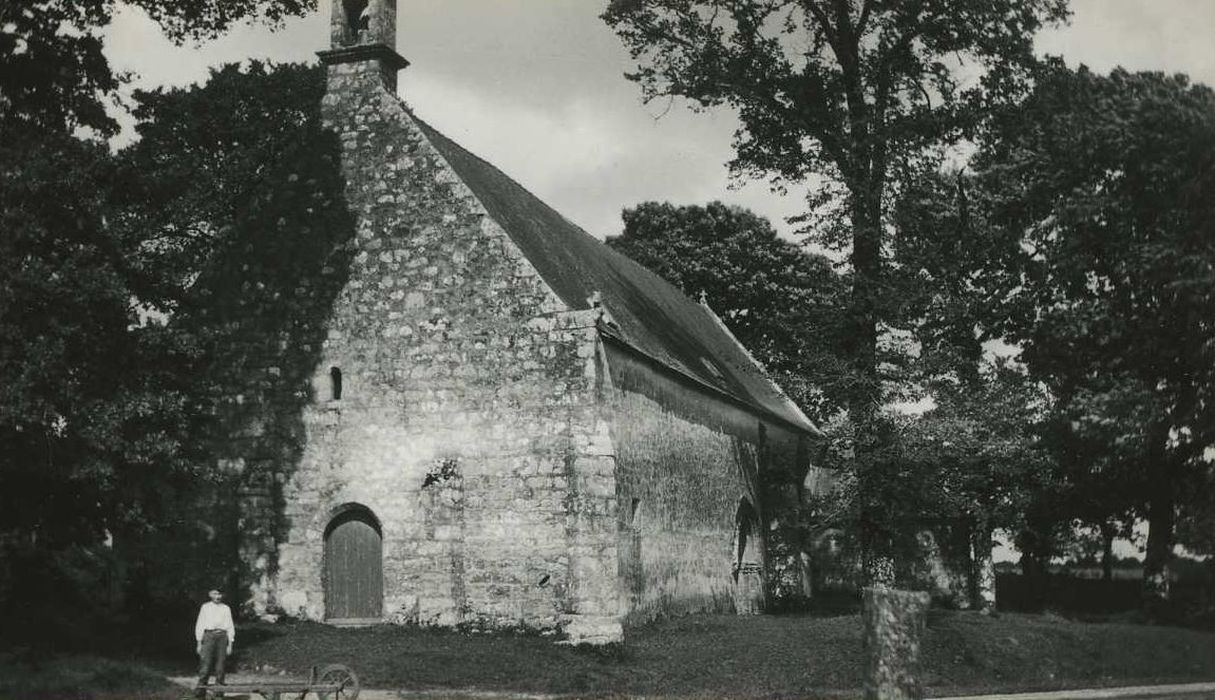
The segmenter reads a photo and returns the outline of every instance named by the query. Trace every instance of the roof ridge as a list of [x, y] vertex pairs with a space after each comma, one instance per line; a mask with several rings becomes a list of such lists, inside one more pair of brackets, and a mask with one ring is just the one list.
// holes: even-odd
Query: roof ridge
[[756, 358], [745, 344], [738, 340], [736, 335], [705, 300], [699, 303], [710, 316], [719, 325], [720, 329], [734, 341], [756, 368], [760, 370], [769, 381], [770, 387], [778, 397], [784, 401], [788, 407], [808, 423], [814, 424], [800, 407], [794, 402], [777, 382], [772, 378], [767, 366]]
[[491, 162], [464, 147], [431, 125], [407, 107], [410, 115], [428, 134], [436, 135], [446, 141], [483, 165], [493, 170], [572, 227], [601, 246], [608, 254], [617, 258], [625, 264], [650, 277], [656, 282], [667, 287], [673, 292], [683, 297], [689, 304], [700, 305], [672, 283], [640, 263], [611, 247], [550, 205], [509, 174]]

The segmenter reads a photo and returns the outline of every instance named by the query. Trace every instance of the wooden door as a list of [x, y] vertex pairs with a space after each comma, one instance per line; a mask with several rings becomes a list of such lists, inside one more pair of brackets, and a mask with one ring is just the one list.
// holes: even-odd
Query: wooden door
[[326, 617], [331, 620], [379, 620], [382, 615], [383, 579], [382, 570], [382, 545], [380, 532], [368, 515], [356, 512], [339, 515], [331, 526], [326, 538], [325, 569]]

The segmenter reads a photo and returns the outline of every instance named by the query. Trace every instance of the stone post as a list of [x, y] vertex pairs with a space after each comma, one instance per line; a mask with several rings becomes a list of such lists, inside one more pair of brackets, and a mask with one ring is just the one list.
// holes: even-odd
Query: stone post
[[927, 593], [891, 590], [884, 588], [865, 588], [863, 594], [863, 649], [865, 668], [865, 700], [918, 700], [924, 696], [919, 679], [920, 646], [926, 622], [929, 597]]

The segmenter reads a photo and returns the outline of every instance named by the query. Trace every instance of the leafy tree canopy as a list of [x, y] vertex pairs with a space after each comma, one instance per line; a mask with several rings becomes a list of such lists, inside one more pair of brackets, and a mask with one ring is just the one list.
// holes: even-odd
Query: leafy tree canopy
[[137, 331], [138, 311], [121, 262], [126, 251], [109, 226], [110, 188], [117, 171], [105, 148], [68, 138], [29, 134], [0, 142], [0, 306], [0, 372], [6, 379], [0, 390], [0, 530], [45, 547], [95, 539], [105, 528], [138, 527], [146, 518], [145, 497], [155, 496], [152, 475], [170, 463], [182, 397], [169, 386], [156, 383], [163, 368], [159, 355], [167, 340], [153, 331]]
[[[229, 65], [214, 71], [205, 86], [137, 93], [140, 140], [117, 156], [124, 183], [116, 225], [140, 241], [129, 261], [134, 274], [157, 300], [156, 309], [172, 316], [167, 328], [193, 348], [199, 364], [191, 370], [192, 393], [207, 421], [221, 404], [237, 402], [252, 414], [277, 397], [299, 402], [308, 398], [308, 387], [299, 385], [314, 371], [304, 360], [321, 349], [316, 315], [346, 268], [352, 225], [346, 209], [337, 138], [322, 124], [320, 106], [324, 85], [322, 68], [298, 65], [272, 66], [254, 63], [244, 67]], [[199, 427], [196, 445], [203, 459], [215, 457], [214, 445], [207, 442], [209, 429]], [[272, 366], [278, 374], [274, 382], [265, 380]]]
[[320, 117], [325, 82], [323, 66], [251, 64], [218, 68], [204, 86], [136, 93], [139, 141], [116, 155], [123, 183], [114, 225], [140, 242], [129, 259], [132, 272], [164, 318], [163, 331], [183, 346], [176, 375], [190, 401], [185, 412], [189, 427], [178, 454], [188, 466], [183, 514], [164, 535], [211, 548], [210, 566], [176, 566], [168, 553], [145, 562], [160, 588], [152, 596], [171, 596], [194, 583], [230, 576], [247, 583], [256, 578], [256, 572], [231, 569], [236, 543], [248, 537], [273, 537], [284, 521], [269, 511], [253, 521], [199, 516], [194, 506], [207, 497], [235, 509], [229, 494], [235, 489], [276, 492], [276, 484], [298, 461], [304, 443], [303, 406], [312, 400], [319, 356], [326, 339], [334, 300], [352, 264], [353, 219], [346, 206], [340, 143]]
[[1022, 250], [1017, 271], [1021, 283], [1004, 294], [1008, 335], [1024, 345], [1027, 365], [1051, 385], [1072, 412], [1074, 432], [1109, 444], [1113, 463], [1134, 463], [1144, 478], [1150, 529], [1147, 563], [1149, 581], [1157, 577], [1171, 554], [1176, 503], [1203, 493], [1201, 476], [1210, 469], [1203, 451], [1214, 441], [1215, 331], [1208, 322], [1215, 310], [1215, 252], [1210, 205], [1215, 190], [1215, 91], [1178, 76], [1117, 70], [1106, 76], [1054, 67], [1022, 109], [998, 119], [976, 165], [993, 197], [990, 221], [998, 236]]
[[[242, 301], [260, 310], [266, 345], [306, 346], [309, 340], [293, 337], [286, 306], [299, 301], [299, 284], [329, 264], [340, 269], [332, 240], [349, 232], [335, 145], [320, 124], [321, 77], [317, 69], [299, 66], [273, 68], [255, 64], [218, 70], [206, 86], [137, 94], [141, 140], [114, 156], [101, 145], [50, 132], [31, 124], [15, 124], [9, 133], [26, 135], [0, 142], [0, 322], [0, 370], [8, 379], [0, 389], [0, 531], [42, 546], [95, 542], [103, 533], [154, 528], [164, 524], [173, 491], [210, 477], [215, 462], [204, 441], [218, 401], [244, 393], [252, 398], [263, 383], [249, 382], [242, 359], [274, 358], [230, 341], [242, 328]], [[250, 384], [234, 391], [231, 380]]]
[[[880, 194], [891, 167], [900, 168], [925, 147], [951, 141], [976, 122], [978, 107], [991, 98], [1008, 98], [1022, 89], [1023, 69], [1032, 63], [1032, 37], [1039, 27], [1066, 17], [1066, 3], [1060, 0], [1006, 1], [962, 4], [936, 0], [893, 2], [878, 0], [727, 2], [723, 0], [614, 0], [603, 16], [626, 43], [640, 67], [628, 77], [640, 83], [647, 98], [677, 95], [703, 107], [727, 105], [737, 108], [740, 119], [735, 166], [746, 172], [798, 181], [813, 173], [842, 177], [851, 191], [865, 189]], [[981, 80], [967, 86], [959, 76], [960, 60], [983, 68]]]
[[[887, 275], [885, 209], [894, 194], [935, 165], [939, 149], [972, 132], [992, 105], [1008, 103], [1024, 94], [1034, 64], [1033, 36], [1040, 27], [1066, 19], [1066, 0], [997, 0], [967, 4], [945, 0], [774, 0], [735, 2], [728, 0], [613, 0], [603, 16], [629, 49], [639, 68], [628, 77], [641, 84], [645, 97], [683, 97], [702, 108], [731, 106], [739, 116], [732, 167], [740, 174], [771, 178], [776, 186], [821, 175], [825, 183], [809, 201], [809, 233], [822, 242], [848, 251], [852, 276], [843, 351], [851, 365], [846, 392], [859, 455], [879, 449], [878, 409], [886, 401], [883, 366], [878, 354], [881, 325], [898, 301]], [[894, 533], [877, 531], [881, 504], [867, 498], [862, 518], [866, 573], [872, 582], [890, 582], [890, 556], [879, 549]], [[882, 474], [860, 472], [860, 490], [878, 490]]]
[[[289, 220], [304, 220], [336, 205], [339, 194], [331, 192], [319, 203], [298, 202], [298, 210], [282, 203], [284, 198], [316, 188], [318, 174], [330, 175], [336, 166], [325, 146], [331, 139], [321, 123], [320, 104], [325, 82], [319, 68], [296, 65], [270, 65], [254, 62], [245, 67], [230, 64], [213, 71], [204, 86], [135, 92], [138, 141], [118, 155], [122, 180], [120, 228], [139, 241], [126, 261], [135, 277], [144, 283], [148, 303], [169, 314], [198, 296], [208, 285], [194, 285], [219, 250], [234, 244], [236, 235], [254, 235], [249, 229], [251, 218], [276, 215], [266, 230], [279, 230], [278, 215], [290, 213]], [[280, 249], [282, 267], [289, 267], [294, 257]]]
[[[811, 503], [808, 512], [810, 526], [853, 527], [869, 499], [882, 506], [878, 511], [883, 531], [892, 533], [890, 545], [903, 561], [917, 558], [919, 531], [951, 532], [988, 548], [992, 534], [997, 528], [1020, 532], [1038, 504], [1057, 501], [1060, 494], [1055, 461], [1039, 436], [1050, 400], [1039, 384], [1010, 362], [986, 363], [978, 372], [979, 379], [963, 391], [937, 394], [936, 406], [922, 414], [890, 412], [879, 425], [883, 431], [878, 449], [862, 454], [856, 449], [855, 430], [843, 416], [827, 425], [828, 445], [826, 464], [843, 474], [843, 491], [826, 496], [833, 504]], [[857, 475], [867, 470], [879, 470], [886, 478], [874, 488], [861, 491]]]
[[[106, 104], [120, 84], [123, 77], [114, 73], [104, 54], [100, 31], [111, 22], [118, 0], [25, 0], [0, 3], [0, 124], [19, 121], [65, 132], [84, 126], [106, 135], [116, 131], [116, 123], [106, 114]], [[278, 22], [287, 16], [301, 15], [315, 7], [315, 0], [129, 0], [125, 3], [145, 11], [176, 42], [213, 38], [240, 21]]]
[[1133, 509], [1152, 518], [1148, 569], [1161, 567], [1171, 548], [1175, 499], [1205, 498], [1202, 475], [1211, 469], [1203, 450], [1213, 441], [1211, 406], [1213, 331], [1209, 324], [1215, 287], [1211, 207], [1215, 174], [1215, 93], [1180, 76], [1115, 70], [1107, 77], [1054, 64], [1041, 71], [1034, 93], [1022, 105], [995, 113], [973, 164], [976, 175], [959, 177], [957, 189], [931, 184], [908, 202], [899, 235], [916, 274], [965, 293], [977, 315], [976, 337], [1004, 337], [1018, 344], [1031, 374], [1050, 389], [1057, 402], [1050, 435], [1077, 494], [1090, 497], [1073, 501], [1074, 515], [1090, 520], [1121, 519]]

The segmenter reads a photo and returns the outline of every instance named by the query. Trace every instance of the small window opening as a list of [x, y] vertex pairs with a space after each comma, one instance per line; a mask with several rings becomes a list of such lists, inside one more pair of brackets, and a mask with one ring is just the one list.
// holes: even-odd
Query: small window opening
[[639, 513], [640, 499], [632, 497], [629, 510], [629, 519], [628, 521], [630, 525], [635, 527], [638, 525], [637, 518]]
[[330, 369], [331, 387], [331, 400], [337, 401], [342, 399], [342, 374], [340, 368], [334, 367]]

